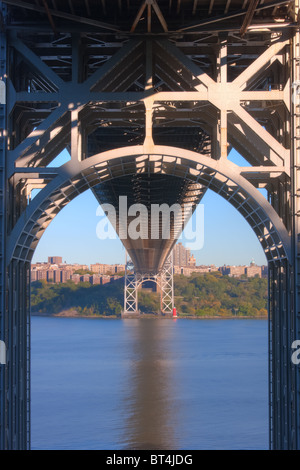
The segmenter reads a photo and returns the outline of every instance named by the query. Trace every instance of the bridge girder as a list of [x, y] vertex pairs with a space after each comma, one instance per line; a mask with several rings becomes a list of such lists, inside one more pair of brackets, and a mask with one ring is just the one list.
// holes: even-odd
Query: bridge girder
[[[10, 235], [7, 254], [8, 258], [14, 258], [25, 261], [30, 261], [39, 240], [49, 224], [61, 209], [82, 192], [104, 182], [125, 176], [139, 174], [158, 174], [175, 176], [200, 186], [204, 189], [209, 188], [228, 200], [233, 206], [237, 208], [250, 224], [258, 237], [269, 261], [278, 261], [291, 258], [291, 241], [287, 230], [278, 214], [261, 193], [243, 176], [244, 172], [248, 175], [251, 171], [259, 173], [261, 169], [253, 167], [239, 167], [230, 161], [216, 160], [198, 153], [176, 148], [152, 145], [149, 147], [144, 145], [111, 150], [76, 163], [71, 160], [58, 169], [49, 169], [49, 175], [54, 177], [32, 201], [23, 212]], [[27, 177], [31, 178], [33, 174], [31, 167], [27, 173], [23, 173], [21, 178]], [[39, 178], [46, 177], [40, 168]], [[270, 173], [270, 167], [266, 167], [267, 174], [266, 178]], [[282, 168], [276, 170], [282, 172]]]

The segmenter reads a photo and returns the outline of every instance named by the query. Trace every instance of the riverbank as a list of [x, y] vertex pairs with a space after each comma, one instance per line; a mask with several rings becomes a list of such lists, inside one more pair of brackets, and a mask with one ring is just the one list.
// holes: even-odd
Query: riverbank
[[[204, 318], [267, 318], [268, 290], [267, 280], [258, 278], [246, 279], [238, 279], [221, 276], [219, 272], [214, 274], [197, 275], [187, 278], [183, 276], [174, 276], [174, 302], [180, 318], [189, 318], [193, 319]], [[70, 281], [64, 284], [57, 284], [41, 282], [34, 282], [31, 287], [31, 307], [34, 313], [50, 313], [58, 316], [69, 317], [116, 318], [121, 317], [124, 303], [124, 278], [112, 283], [93, 286], [89, 283], [75, 284]], [[159, 293], [141, 290], [138, 294], [138, 306], [145, 319], [150, 312], [150, 318], [159, 317], [151, 312], [159, 312], [161, 307], [161, 299]]]
[[103, 315], [99, 314], [91, 315], [84, 315], [80, 313], [75, 310], [66, 310], [61, 312], [53, 314], [49, 313], [31, 312], [31, 316], [41, 317], [72, 318], [97, 319], [152, 319], [162, 320], [167, 319], [183, 319], [200, 320], [215, 319], [213, 320], [222, 319], [224, 320], [229, 319], [229, 320], [236, 319], [247, 319], [266, 320], [269, 316], [250, 316], [234, 315], [230, 316], [216, 315], [206, 316], [188, 315], [178, 314], [177, 318], [171, 315], [155, 314], [147, 314], [143, 313], [138, 315], [128, 314], [123, 316], [121, 315]]

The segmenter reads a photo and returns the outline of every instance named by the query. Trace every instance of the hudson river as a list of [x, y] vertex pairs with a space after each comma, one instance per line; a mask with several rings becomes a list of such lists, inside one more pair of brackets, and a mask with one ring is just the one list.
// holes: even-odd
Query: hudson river
[[118, 320], [32, 317], [32, 449], [103, 449], [107, 450], [138, 449], [192, 450], [197, 449], [268, 449], [268, 403], [267, 320], [167, 320], [143, 319]]

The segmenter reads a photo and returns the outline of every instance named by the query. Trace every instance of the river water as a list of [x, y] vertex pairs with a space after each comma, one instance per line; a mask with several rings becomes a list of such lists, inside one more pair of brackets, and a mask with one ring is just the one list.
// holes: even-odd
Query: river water
[[142, 449], [194, 450], [199, 449], [268, 449], [267, 320], [245, 320], [131, 319], [123, 320], [32, 317], [32, 449], [103, 449], [107, 450]]

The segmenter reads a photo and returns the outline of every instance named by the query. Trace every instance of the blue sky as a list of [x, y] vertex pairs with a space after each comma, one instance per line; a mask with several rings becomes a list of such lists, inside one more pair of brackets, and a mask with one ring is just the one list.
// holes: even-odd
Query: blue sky
[[[98, 262], [111, 264], [118, 263], [124, 263], [125, 251], [120, 240], [101, 240], [97, 238], [96, 228], [100, 218], [96, 214], [98, 203], [91, 191], [86, 191], [66, 206], [55, 218], [46, 230], [38, 245], [32, 262], [47, 261], [48, 256], [62, 256], [64, 261], [71, 263], [89, 264]], [[204, 206], [204, 244], [201, 250], [193, 251], [198, 264], [214, 264], [218, 266], [225, 264], [238, 265], [249, 264], [253, 258], [258, 265], [266, 264], [266, 259], [263, 251], [253, 231], [237, 210], [220, 196], [208, 190], [201, 202]], [[238, 164], [246, 166], [245, 160], [234, 151], [230, 154], [230, 159]], [[65, 155], [58, 162], [64, 162]], [[56, 166], [58, 161], [52, 163], [52, 166]], [[184, 238], [182, 243], [186, 244]]]

